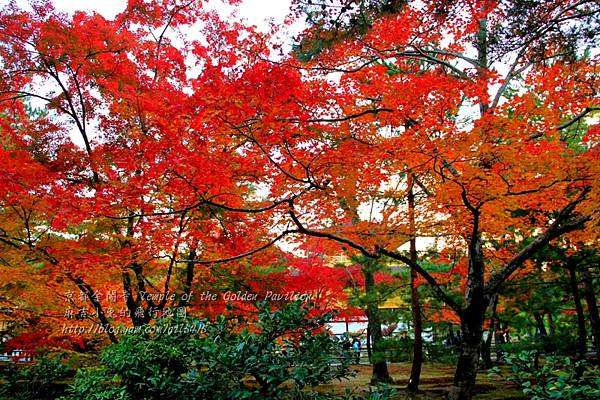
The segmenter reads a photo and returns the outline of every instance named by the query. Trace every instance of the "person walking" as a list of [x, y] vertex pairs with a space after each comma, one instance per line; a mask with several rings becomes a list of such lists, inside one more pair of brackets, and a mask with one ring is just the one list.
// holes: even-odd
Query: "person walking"
[[355, 363], [358, 364], [360, 363], [361, 342], [358, 337], [354, 337], [352, 343], [352, 348], [355, 354]]

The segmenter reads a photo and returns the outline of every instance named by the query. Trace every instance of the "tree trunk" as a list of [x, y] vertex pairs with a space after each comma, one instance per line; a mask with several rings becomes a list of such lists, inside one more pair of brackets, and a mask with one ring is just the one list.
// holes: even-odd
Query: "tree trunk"
[[584, 267], [581, 271], [581, 277], [585, 285], [584, 294], [588, 308], [589, 316], [593, 338], [594, 348], [597, 357], [600, 358], [600, 320], [596, 297], [593, 286], [592, 278], [587, 267]]
[[450, 391], [448, 398], [451, 400], [467, 400], [471, 399], [477, 376], [481, 344], [483, 322], [485, 317], [486, 304], [482, 304], [475, 304], [467, 308], [461, 314], [461, 338], [460, 353], [454, 378], [454, 384]]
[[423, 360], [422, 324], [422, 320], [420, 304], [417, 288], [415, 285], [416, 272], [412, 268], [410, 272], [411, 278], [411, 303], [414, 326], [414, 334], [413, 357], [410, 377], [408, 384], [408, 390], [414, 392], [418, 391]]
[[491, 313], [489, 325], [488, 334], [486, 340], [482, 344], [482, 356], [484, 363], [484, 368], [487, 369], [492, 368], [491, 349], [492, 340], [495, 335], [496, 327], [496, 310], [498, 298], [498, 294], [494, 294], [490, 301], [490, 305]]
[[553, 316], [551, 311], [550, 311], [546, 314], [547, 318], [548, 326], [550, 334], [551, 335], [555, 335], [556, 333], [556, 331]]
[[[467, 194], [464, 190], [462, 196], [463, 203], [473, 216], [473, 224], [472, 231], [468, 246], [468, 258], [469, 266], [466, 291], [465, 295], [466, 305], [460, 312], [461, 328], [461, 339], [460, 352], [455, 374], [453, 386], [450, 390], [448, 398], [452, 400], [470, 400], [477, 376], [482, 336], [483, 324], [489, 299], [484, 295], [484, 259], [479, 228], [480, 206], [474, 206], [470, 201]], [[488, 31], [486, 18], [481, 18], [475, 42], [477, 50], [477, 57], [481, 72], [488, 66]], [[484, 98], [479, 98], [480, 115], [485, 115], [490, 105]]]
[[574, 265], [569, 262], [567, 264], [567, 268], [569, 272], [570, 285], [572, 292], [576, 310], [577, 316], [578, 335], [577, 350], [578, 353], [575, 359], [581, 359], [585, 357], [586, 349], [586, 332], [584, 312], [578, 287], [577, 277]]
[[537, 330], [539, 333], [540, 338], [544, 338], [547, 336], [547, 332], [545, 327], [544, 322], [542, 317], [538, 311], [534, 311], [533, 314], [536, 324]]
[[477, 376], [482, 336], [483, 324], [490, 299], [484, 294], [484, 254], [479, 229], [480, 210], [469, 202], [468, 197], [463, 192], [463, 201], [472, 214], [473, 218], [472, 233], [468, 245], [468, 272], [465, 296], [465, 307], [460, 310], [459, 314], [461, 322], [461, 341], [460, 352], [455, 374], [453, 386], [450, 390], [448, 398], [452, 400], [470, 400]]
[[503, 355], [500, 345], [504, 343], [508, 342], [508, 337], [506, 337], [504, 333], [508, 331], [508, 324], [506, 323], [503, 324], [501, 320], [496, 316], [496, 332], [494, 336], [496, 348], [496, 362], [502, 361]]
[[192, 261], [195, 261], [197, 254], [197, 241], [190, 250], [188, 257], [188, 262], [186, 268], [186, 272], [182, 296], [179, 297], [178, 307], [183, 307], [187, 306], [191, 297], [191, 293], [192, 285], [194, 277], [195, 263]]
[[[483, 251], [480, 239], [475, 233], [469, 246], [469, 272], [465, 296], [466, 306], [460, 311], [461, 329], [461, 340], [459, 357], [454, 378], [454, 384], [449, 393], [449, 400], [471, 400], [472, 392], [475, 385], [478, 369], [478, 365], [481, 347], [483, 324], [490, 299], [484, 295], [483, 275], [484, 271], [483, 260]], [[477, 215], [474, 226], [474, 232], [477, 232]]]
[[367, 335], [366, 342], [368, 359], [370, 364], [372, 361], [372, 353], [371, 338], [370, 329], [371, 328], [367, 327]]
[[368, 320], [368, 328], [371, 338], [371, 342], [373, 353], [371, 360], [373, 366], [371, 383], [392, 383], [387, 366], [385, 355], [382, 350], [382, 343], [383, 337], [381, 329], [381, 323], [379, 310], [378, 306], [376, 290], [373, 272], [369, 266], [365, 266], [362, 270], [365, 278], [365, 291], [368, 299], [366, 313]]
[[[414, 392], [418, 391], [423, 360], [422, 324], [422, 320], [420, 302], [418, 290], [416, 283], [417, 274], [415, 270], [411, 268], [410, 273], [411, 308], [414, 326], [413, 358], [412, 363], [410, 376], [407, 388], [410, 392]], [[413, 189], [413, 182], [412, 175], [409, 175], [409, 190], [408, 197], [409, 217], [411, 230], [410, 249], [410, 258], [413, 263], [417, 263], [417, 254], [415, 232], [415, 201]]]

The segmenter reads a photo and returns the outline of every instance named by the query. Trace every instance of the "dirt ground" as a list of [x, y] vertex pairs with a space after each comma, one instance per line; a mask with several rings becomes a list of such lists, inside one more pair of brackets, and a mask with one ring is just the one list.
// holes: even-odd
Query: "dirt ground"
[[[392, 363], [387, 366], [396, 384], [392, 386], [399, 392], [393, 399], [413, 399], [417, 400], [444, 399], [449, 389], [452, 385], [454, 366], [443, 364], [425, 364], [422, 371], [420, 387], [421, 392], [416, 395], [410, 396], [405, 389], [408, 382], [411, 367], [410, 363]], [[475, 391], [474, 399], [483, 400], [523, 400], [527, 398], [517, 386], [497, 376], [489, 377], [486, 371], [479, 371]], [[371, 377], [371, 367], [367, 365], [351, 366], [357, 373], [352, 379], [320, 386], [318, 391], [342, 393], [349, 389], [357, 393], [364, 393], [368, 391]]]

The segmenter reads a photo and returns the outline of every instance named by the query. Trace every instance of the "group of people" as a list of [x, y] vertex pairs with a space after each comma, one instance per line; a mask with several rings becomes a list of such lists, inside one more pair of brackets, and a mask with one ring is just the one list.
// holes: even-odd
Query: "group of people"
[[360, 338], [358, 336], [354, 336], [351, 341], [347, 333], [343, 333], [341, 339], [342, 349], [349, 354], [352, 350], [352, 355], [354, 359], [356, 364], [359, 364], [360, 360], [360, 356], [362, 345]]

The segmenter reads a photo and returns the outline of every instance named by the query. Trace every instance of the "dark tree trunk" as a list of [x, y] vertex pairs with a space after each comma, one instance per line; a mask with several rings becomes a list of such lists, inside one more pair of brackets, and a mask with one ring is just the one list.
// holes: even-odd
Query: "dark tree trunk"
[[589, 316], [593, 338], [594, 348], [597, 357], [600, 358], [600, 320], [596, 296], [594, 291], [592, 278], [587, 267], [584, 267], [581, 271], [581, 277], [585, 285], [584, 294], [588, 308]]
[[489, 325], [488, 334], [486, 340], [482, 344], [482, 356], [484, 363], [484, 368], [487, 369], [491, 368], [493, 364], [491, 357], [491, 348], [492, 340], [495, 335], [496, 327], [496, 310], [498, 298], [498, 294], [494, 294], [490, 301], [490, 305], [491, 313]]
[[568, 262], [567, 264], [567, 268], [569, 272], [569, 280], [577, 315], [578, 336], [577, 349], [577, 359], [581, 359], [585, 357], [586, 349], [586, 336], [585, 317], [578, 286], [576, 270], [574, 265]]
[[[545, 327], [542, 316], [540, 315], [538, 311], [534, 311], [533, 314], [536, 324], [536, 333], [539, 333], [539, 338], [544, 339], [547, 335]], [[545, 352], [545, 345], [544, 348], [537, 347], [534, 360], [534, 368], [537, 369], [539, 368], [539, 360], [540, 352], [543, 351]]]
[[365, 266], [362, 270], [365, 278], [365, 290], [368, 300], [366, 313], [368, 320], [368, 328], [371, 338], [371, 342], [373, 350], [373, 354], [371, 360], [373, 368], [371, 383], [391, 383], [392, 381], [387, 367], [387, 363], [383, 351], [382, 346], [383, 334], [382, 336], [380, 315], [378, 305], [374, 277], [373, 272], [369, 266]]
[[[410, 376], [407, 388], [410, 392], [414, 392], [418, 391], [423, 360], [422, 324], [422, 320], [420, 302], [418, 290], [416, 283], [417, 274], [415, 270], [411, 268], [410, 273], [411, 307], [414, 329], [413, 357]], [[416, 239], [414, 235], [415, 229], [415, 199], [413, 189], [413, 184], [412, 175], [409, 175], [409, 191], [408, 198], [409, 216], [411, 228], [410, 251], [410, 258], [412, 263], [417, 263], [417, 258]]]
[[122, 273], [122, 281], [123, 285], [125, 302], [127, 307], [129, 311], [129, 314], [134, 326], [139, 326], [144, 324], [142, 318], [136, 317], [136, 312], [139, 303], [135, 300], [133, 295], [131, 278], [128, 271], [124, 270]]
[[192, 285], [194, 277], [195, 263], [193, 262], [196, 258], [197, 246], [196, 248], [197, 243], [196, 242], [190, 250], [188, 257], [188, 262], [186, 267], [186, 271], [184, 284], [183, 289], [183, 293], [178, 302], [178, 307], [184, 307], [188, 305], [191, 295]]
[[422, 320], [420, 303], [418, 291], [415, 285], [416, 272], [413, 270], [410, 271], [411, 279], [411, 301], [414, 330], [414, 334], [413, 357], [411, 371], [408, 386], [408, 390], [414, 392], [418, 390], [423, 360], [422, 324]]
[[[462, 197], [467, 208], [471, 211], [473, 218], [473, 224], [472, 231], [468, 246], [468, 272], [465, 296], [465, 306], [461, 309], [459, 314], [461, 322], [461, 339], [460, 352], [455, 373], [453, 386], [450, 390], [448, 398], [452, 400], [470, 400], [476, 380], [481, 347], [483, 324], [490, 299], [484, 294], [484, 254], [479, 229], [480, 209], [472, 205], [464, 191]], [[485, 21], [480, 25], [485, 29]]]
[[533, 314], [534, 318], [536, 322], [537, 332], [538, 330], [540, 338], [544, 338], [547, 336], [547, 332], [545, 327], [544, 322], [542, 317], [538, 311], [534, 311]]
[[547, 317], [548, 327], [550, 334], [551, 335], [555, 335], [556, 333], [554, 321], [553, 316], [551, 311], [549, 311], [546, 315]]
[[496, 325], [497, 327], [495, 335], [494, 334], [496, 349], [496, 361], [499, 362], [502, 358], [503, 354], [500, 346], [501, 344], [509, 342], [509, 338], [505, 336], [505, 332], [508, 332], [508, 323], [503, 324], [501, 320], [496, 316]]
[[368, 359], [370, 364], [372, 361], [372, 351], [371, 340], [370, 329], [371, 328], [367, 327], [367, 335], [366, 342]]
[[450, 391], [448, 398], [452, 400], [467, 400], [471, 399], [476, 380], [481, 347], [483, 324], [487, 307], [489, 303], [483, 291], [483, 255], [480, 240], [470, 246], [469, 266], [470, 270], [466, 293], [466, 307], [460, 311], [461, 327], [461, 337], [460, 352], [455, 373], [453, 386]]
[[[142, 326], [150, 321], [150, 317], [143, 305], [142, 295], [145, 290], [145, 285], [143, 275], [143, 268], [138, 262], [134, 261], [126, 268], [122, 272], [122, 281], [126, 305], [129, 311], [129, 316], [134, 326]], [[126, 235], [126, 239], [121, 246], [124, 248], [129, 248], [134, 234], [134, 217], [130, 215], [127, 220]], [[137, 281], [137, 291], [132, 281], [129, 270], [132, 270]]]
[[461, 315], [461, 341], [459, 357], [454, 378], [454, 383], [448, 398], [451, 400], [467, 400], [471, 399], [477, 376], [482, 334], [482, 328], [485, 316], [486, 305], [484, 301], [483, 304], [474, 304], [464, 310]]

